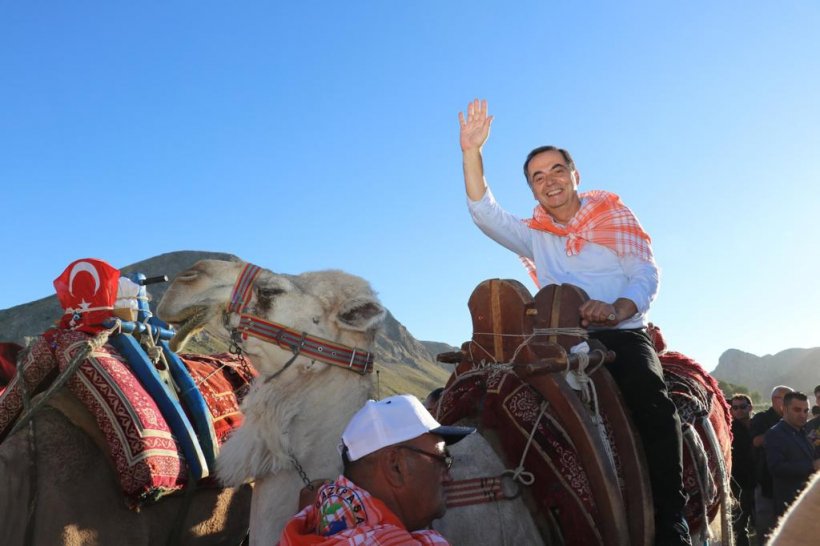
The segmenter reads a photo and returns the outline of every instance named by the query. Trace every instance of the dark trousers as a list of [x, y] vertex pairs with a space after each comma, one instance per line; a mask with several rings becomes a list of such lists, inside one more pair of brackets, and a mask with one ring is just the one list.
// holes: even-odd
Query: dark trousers
[[620, 389], [642, 442], [647, 460], [655, 510], [656, 532], [659, 536], [681, 516], [686, 500], [682, 480], [683, 470], [681, 424], [676, 408], [668, 395], [660, 362], [649, 337], [644, 330], [606, 330], [597, 332], [590, 332], [590, 337], [597, 339], [616, 354], [616, 360], [607, 366]]
[[737, 500], [732, 512], [733, 527], [736, 546], [749, 546], [749, 531], [754, 528], [754, 518], [755, 508], [754, 487], [742, 489], [733, 482], [732, 485], [732, 491]]

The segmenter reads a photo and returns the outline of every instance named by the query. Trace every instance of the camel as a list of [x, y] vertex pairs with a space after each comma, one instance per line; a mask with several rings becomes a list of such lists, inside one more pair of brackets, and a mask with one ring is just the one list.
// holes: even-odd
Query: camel
[[[315, 340], [329, 341], [353, 350], [349, 359], [361, 358], [372, 344], [386, 312], [367, 282], [360, 278], [337, 270], [310, 272], [295, 276], [278, 274], [262, 269], [245, 284], [245, 299], [236, 307], [226, 310], [248, 270], [245, 263], [202, 260], [175, 279], [158, 306], [158, 316], [179, 328], [173, 346], [178, 349], [194, 332], [206, 327], [214, 334], [232, 340], [238, 350], [248, 357], [260, 373], [243, 403], [244, 423], [223, 446], [217, 460], [217, 476], [227, 486], [236, 486], [254, 480], [250, 520], [251, 545], [276, 543], [286, 521], [298, 511], [299, 491], [310, 479], [334, 477], [342, 471], [337, 448], [341, 433], [350, 416], [375, 394], [372, 375], [329, 364], [316, 357], [299, 352], [300, 342]], [[298, 337], [283, 347], [262, 335], [254, 335], [252, 326], [243, 322], [248, 315], [263, 319], [262, 329], [284, 325]]]
[[[536, 473], [535, 487], [541, 484], [542, 492], [532, 499], [528, 487], [523, 487], [525, 503], [520, 498], [453, 507], [433, 526], [455, 544], [497, 543], [511, 544], [649, 544], [652, 540], [650, 499], [646, 488], [642, 450], [629, 432], [628, 419], [615, 427], [620, 403], [608, 395], [617, 390], [603, 369], [592, 376], [607, 424], [609, 443], [617, 451], [618, 478], [594, 475], [610, 465], [606, 455], [584, 462], [584, 455], [601, 450], [595, 442], [585, 443], [583, 411], [561, 410], [560, 404], [577, 398], [559, 374], [533, 375], [533, 369], [564, 371], [572, 360], [554, 341], [568, 348], [579, 341], [571, 326], [578, 324], [579, 290], [568, 286], [546, 288], [532, 298], [520, 283], [495, 279], [480, 284], [469, 301], [474, 330], [473, 339], [463, 345], [461, 351], [439, 356], [458, 366], [434, 410], [440, 423], [475, 425], [491, 442], [477, 441], [475, 445], [453, 446], [455, 460], [452, 475], [457, 480], [518, 472], [516, 466]], [[706, 454], [711, 477], [706, 486], [690, 498], [689, 515], [697, 524], [695, 537], [712, 544], [731, 544], [731, 531], [727, 530], [729, 437], [727, 416], [718, 387], [697, 364], [679, 353], [665, 353], [659, 329], [650, 329], [664, 365], [672, 397], [678, 407], [685, 405], [689, 432], [693, 444], [686, 447], [691, 456]], [[704, 395], [715, 399], [707, 416], [692, 419], [692, 409], [710, 407], [692, 403]], [[522, 439], [535, 433], [534, 423], [540, 423], [536, 453]], [[591, 492], [599, 511], [598, 517], [582, 499]], [[590, 486], [579, 486], [577, 468], [583, 466]], [[609, 497], [604, 491], [608, 484], [622, 482], [621, 493], [616, 488]], [[529, 520], [524, 504], [539, 513], [536, 520]], [[553, 513], [535, 507], [535, 503], [550, 503]], [[543, 495], [544, 486], [564, 493]], [[534, 418], [541, 400], [544, 418]], [[517, 516], [500, 516], [508, 509]], [[708, 530], [702, 526], [704, 516], [708, 519]], [[531, 387], [544, 397], [532, 396]], [[505, 463], [498, 454], [506, 454]]]
[[[222, 449], [217, 475], [221, 472], [232, 487], [196, 489], [186, 509], [184, 494], [167, 497], [136, 512], [128, 510], [93, 418], [78, 400], [63, 392], [49, 401], [61, 410], [47, 408], [36, 413], [36, 474], [32, 472], [28, 433], [24, 428], [0, 444], [0, 506], [0, 544], [25, 543], [26, 515], [33, 492], [36, 496], [32, 544], [239, 544], [247, 534], [251, 503], [251, 486], [244, 484], [248, 478], [256, 478], [256, 518], [266, 520], [273, 514], [279, 524], [295, 513], [301, 481], [291, 462], [298, 460], [304, 472], [327, 477], [340, 469], [334, 446], [347, 419], [373, 393], [370, 376], [343, 370], [314, 359], [299, 357], [277, 376], [290, 351], [281, 351], [252, 337], [240, 343], [245, 355], [258, 365], [264, 376], [246, 397], [247, 426], [239, 429]], [[386, 312], [364, 280], [335, 270], [290, 276], [260, 270], [249, 305], [253, 313], [336, 343], [360, 348], [350, 361], [360, 362]], [[199, 328], [216, 321], [220, 330], [224, 307], [244, 263], [206, 261], [181, 274], [168, 291], [159, 313], [182, 326], [174, 345], [176, 349]], [[271, 543], [278, 538], [279, 528], [263, 529], [255, 535]], [[172, 537], [179, 525], [176, 520], [184, 514], [180, 538]], [[300, 382], [304, 379], [319, 388], [305, 390]]]
[[[35, 414], [34, 420], [36, 456], [33, 460], [28, 425], [0, 443], [0, 538], [0, 544], [30, 544], [36, 546], [106, 544], [141, 546], [160, 544], [238, 544], [246, 534], [251, 492], [249, 485], [238, 488], [199, 487], [189, 498], [190, 503], [180, 494], [163, 498], [136, 511], [129, 509], [123, 497], [122, 490], [106, 450], [107, 446], [94, 418], [77, 398], [63, 388], [51, 398], [46, 406]], [[34, 506], [30, 540], [26, 540], [27, 513]]]

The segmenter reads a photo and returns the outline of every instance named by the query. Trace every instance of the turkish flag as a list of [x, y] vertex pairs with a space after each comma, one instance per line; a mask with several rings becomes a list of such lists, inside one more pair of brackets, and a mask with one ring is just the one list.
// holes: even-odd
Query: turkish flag
[[100, 323], [113, 316], [113, 305], [117, 297], [118, 283], [120, 276], [120, 271], [100, 259], [84, 258], [71, 263], [53, 283], [60, 303], [65, 312], [59, 323], [59, 329], [75, 329], [94, 334], [104, 329]]

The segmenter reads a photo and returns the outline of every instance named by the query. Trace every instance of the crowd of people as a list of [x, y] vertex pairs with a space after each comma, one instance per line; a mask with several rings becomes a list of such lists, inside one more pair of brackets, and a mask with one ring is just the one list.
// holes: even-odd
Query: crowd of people
[[755, 414], [751, 398], [745, 394], [735, 394], [730, 399], [732, 418], [732, 492], [737, 502], [733, 520], [736, 545], [743, 546], [750, 544], [750, 535], [757, 536], [757, 544], [764, 544], [779, 518], [805, 486], [812, 474], [820, 469], [820, 384], [814, 390], [815, 403], [811, 410], [811, 421], [808, 396], [785, 385], [778, 385], [771, 390], [771, 406], [765, 411]]

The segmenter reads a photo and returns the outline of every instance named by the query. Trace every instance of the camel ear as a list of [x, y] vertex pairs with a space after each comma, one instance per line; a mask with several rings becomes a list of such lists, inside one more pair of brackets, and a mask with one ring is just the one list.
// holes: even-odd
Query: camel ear
[[360, 331], [367, 331], [376, 328], [384, 319], [386, 315], [386, 311], [377, 300], [368, 298], [355, 298], [345, 302], [341, 307], [337, 315], [338, 321], [342, 323], [345, 328]]

